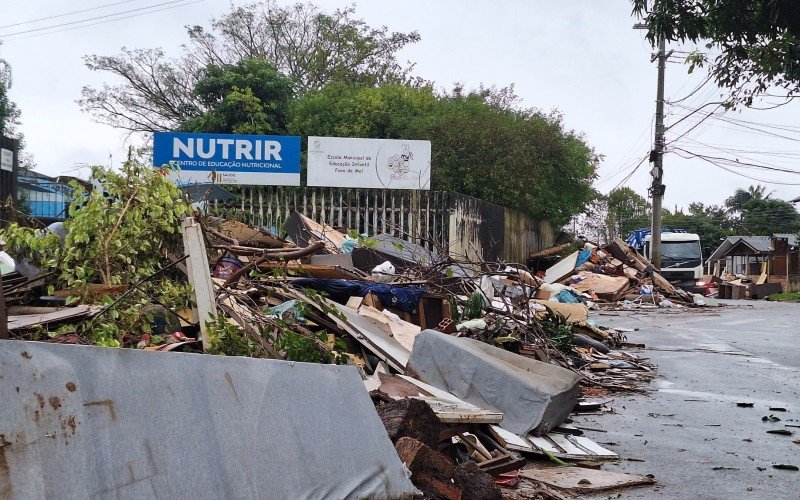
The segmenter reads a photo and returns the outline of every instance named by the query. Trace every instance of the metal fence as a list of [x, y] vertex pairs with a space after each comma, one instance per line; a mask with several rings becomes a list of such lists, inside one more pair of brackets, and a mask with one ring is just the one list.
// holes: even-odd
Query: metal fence
[[214, 204], [210, 210], [214, 214], [233, 218], [266, 228], [278, 235], [283, 234], [283, 225], [286, 219], [294, 210], [318, 222], [369, 236], [386, 233], [421, 244], [431, 249], [436, 246], [446, 247], [449, 221], [449, 192], [430, 191], [324, 188], [303, 188], [261, 186], [239, 188], [236, 202]]

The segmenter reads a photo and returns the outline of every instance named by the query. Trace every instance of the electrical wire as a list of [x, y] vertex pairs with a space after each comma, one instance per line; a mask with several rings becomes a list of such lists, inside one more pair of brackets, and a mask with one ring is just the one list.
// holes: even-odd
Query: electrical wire
[[70, 16], [71, 15], [97, 10], [109, 7], [133, 2], [139, 0], [125, 0], [116, 2], [76, 11], [45, 17], [35, 19], [1, 26], [0, 29], [3, 29], [17, 26], [36, 23], [41, 21]]
[[120, 17], [77, 26], [41, 33], [37, 33], [25, 36], [4, 39], [1, 35], [0, 38], [3, 42], [9, 42], [42, 36], [89, 27], [132, 18], [147, 15], [154, 13], [183, 7], [202, 2], [206, 0], [196, 0], [183, 3], [177, 4], [161, 8]]
[[23, 35], [31, 33], [43, 31], [54, 28], [73, 25], [95, 20], [104, 19], [116, 16], [164, 6], [183, 2], [186, 0], [171, 0], [169, 1], [160, 3], [134, 9], [127, 10], [95, 17], [72, 21], [64, 23], [26, 30], [0, 35], [0, 38], [4, 38], [19, 35]]

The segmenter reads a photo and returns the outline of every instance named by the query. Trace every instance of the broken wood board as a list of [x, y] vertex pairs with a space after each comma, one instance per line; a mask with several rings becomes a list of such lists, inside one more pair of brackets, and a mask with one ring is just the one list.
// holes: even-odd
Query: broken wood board
[[552, 266], [546, 270], [544, 279], [545, 283], [551, 284], [559, 281], [572, 274], [576, 266], [579, 253], [576, 251]]
[[672, 294], [676, 292], [675, 287], [659, 273], [655, 271], [651, 262], [647, 259], [637, 253], [624, 241], [619, 238], [615, 238], [606, 248], [614, 257], [634, 267], [640, 272], [648, 275], [648, 270], [652, 271], [652, 279], [654, 284], [663, 291], [668, 294]]
[[524, 469], [520, 472], [520, 476], [535, 481], [540, 482], [559, 489], [585, 493], [604, 491], [627, 487], [650, 485], [655, 484], [655, 480], [645, 476], [594, 469], [575, 467], [554, 467], [542, 469]]
[[505, 448], [511, 450], [532, 453], [535, 451], [533, 444], [525, 437], [506, 430], [496, 425], [490, 426], [490, 431], [494, 438]]
[[461, 423], [498, 423], [503, 419], [503, 414], [494, 410], [483, 409], [464, 401], [449, 393], [424, 383], [412, 377], [401, 375], [394, 377], [387, 374], [379, 373], [378, 377], [381, 382], [380, 391], [395, 399], [410, 397], [424, 401], [431, 407], [441, 422], [450, 424]]
[[8, 330], [12, 331], [25, 329], [57, 322], [93, 316], [103, 309], [103, 306], [80, 305], [80, 306], [65, 308], [57, 311], [46, 313], [8, 316]]
[[629, 279], [626, 277], [617, 277], [582, 271], [576, 275], [582, 280], [570, 284], [573, 288], [581, 292], [593, 291], [600, 299], [615, 303], [626, 292], [629, 287]]
[[325, 279], [340, 279], [357, 280], [362, 279], [362, 275], [339, 266], [335, 266], [312, 264], [305, 264], [294, 262], [266, 261], [258, 264], [258, 269], [265, 272], [282, 271], [289, 277], [309, 277]]
[[297, 212], [293, 212], [287, 219], [284, 225], [284, 229], [291, 239], [299, 246], [307, 246], [315, 242], [320, 241], [324, 242], [327, 253], [332, 254], [339, 254], [345, 241], [347, 240], [347, 236], [326, 224], [321, 224]]
[[[551, 309], [556, 313], [562, 316], [564, 316], [568, 323], [581, 323], [588, 320], [589, 312], [587, 306], [581, 303], [576, 304], [572, 303], [563, 303], [549, 300], [531, 299], [530, 302], [541, 304]], [[542, 311], [537, 313], [537, 317], [543, 317], [547, 315], [547, 311]]]
[[587, 437], [581, 436], [575, 436], [553, 433], [540, 437], [528, 436], [535, 449], [533, 453], [541, 453], [545, 451], [561, 459], [580, 460], [618, 460], [620, 455], [604, 448]]
[[219, 232], [238, 241], [238, 245], [272, 248], [283, 248], [287, 246], [285, 242], [262, 229], [253, 227], [238, 221], [225, 219], [213, 224]]
[[498, 426], [491, 426], [490, 430], [495, 437], [500, 440], [500, 444], [511, 450], [540, 454], [547, 452], [558, 458], [573, 460], [619, 460], [618, 454], [604, 448], [587, 437], [552, 433], [542, 437], [528, 436], [519, 436]]
[[390, 312], [391, 316], [385, 314], [389, 311], [381, 311], [375, 308], [362, 304], [357, 310], [360, 315], [368, 317], [380, 322], [388, 326], [390, 331], [390, 335], [404, 347], [410, 351], [412, 351], [414, 340], [421, 331], [421, 327], [405, 321]]

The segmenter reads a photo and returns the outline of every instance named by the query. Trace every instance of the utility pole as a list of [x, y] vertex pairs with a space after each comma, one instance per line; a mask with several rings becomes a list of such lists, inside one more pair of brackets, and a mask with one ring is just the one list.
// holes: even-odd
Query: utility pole
[[656, 107], [654, 148], [651, 153], [650, 160], [654, 165], [651, 171], [652, 182], [649, 192], [652, 202], [651, 261], [656, 270], [660, 270], [661, 265], [662, 202], [665, 189], [663, 182], [663, 160], [665, 145], [664, 103], [665, 70], [666, 60], [665, 39], [662, 34], [659, 39], [657, 96]]

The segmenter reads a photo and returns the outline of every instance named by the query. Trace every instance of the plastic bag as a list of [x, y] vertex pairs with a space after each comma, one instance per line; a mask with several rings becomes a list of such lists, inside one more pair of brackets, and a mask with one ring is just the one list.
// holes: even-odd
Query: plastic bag
[[394, 266], [390, 261], [386, 261], [372, 269], [371, 274], [374, 280], [375, 281], [381, 283], [390, 283], [393, 281], [396, 271]]

